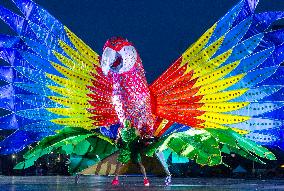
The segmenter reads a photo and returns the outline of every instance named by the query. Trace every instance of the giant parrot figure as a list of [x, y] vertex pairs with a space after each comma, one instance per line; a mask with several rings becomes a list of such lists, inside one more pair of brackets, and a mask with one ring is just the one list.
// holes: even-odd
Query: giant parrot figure
[[[0, 129], [13, 130], [12, 134], [0, 142], [0, 154], [17, 153], [33, 143], [38, 142], [36, 146], [24, 155], [24, 161], [19, 163], [15, 168], [20, 169], [31, 167], [37, 159], [46, 154], [53, 152], [68, 154], [70, 159], [69, 169], [71, 173], [80, 172], [106, 161], [119, 150], [114, 142], [118, 128], [122, 128], [126, 119], [140, 132], [141, 137], [155, 137], [155, 141], [147, 143], [141, 152], [150, 157], [159, 152], [171, 153], [182, 158], [194, 160], [199, 164], [212, 166], [223, 164], [222, 153], [235, 153], [243, 157], [259, 162], [276, 159], [273, 153], [261, 145], [272, 147], [283, 147], [282, 131], [283, 125], [283, 69], [281, 65], [284, 59], [284, 29], [271, 30], [272, 23], [284, 17], [284, 12], [272, 12], [254, 13], [258, 0], [242, 0], [208, 30], [179, 57], [160, 77], [151, 84], [147, 84], [141, 59], [133, 43], [120, 37], [110, 38], [106, 43], [101, 57], [72, 32], [41, 7], [30, 0], [12, 0], [22, 13], [22, 16], [0, 6], [0, 18], [16, 32], [18, 36], [0, 35], [0, 57], [9, 64], [0, 67], [0, 78], [4, 83], [0, 89], [0, 106], [5, 113], [0, 119]], [[115, 172], [112, 165], [108, 169], [109, 174]]]

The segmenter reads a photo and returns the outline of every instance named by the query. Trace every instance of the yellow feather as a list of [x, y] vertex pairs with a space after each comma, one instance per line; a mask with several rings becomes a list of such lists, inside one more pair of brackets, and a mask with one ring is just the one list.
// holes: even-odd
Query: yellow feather
[[250, 119], [250, 117], [246, 116], [233, 115], [227, 114], [218, 113], [212, 112], [206, 112], [206, 113], [202, 115], [197, 117], [197, 119], [205, 120], [206, 121], [213, 122], [219, 124], [233, 124], [242, 122], [246, 121]]
[[193, 57], [199, 52], [203, 49], [203, 48], [208, 42], [213, 33], [216, 28], [217, 24], [214, 24], [211, 28], [206, 31], [197, 41], [184, 52], [182, 56], [183, 60], [181, 65], [184, 65], [187, 61]]
[[77, 108], [85, 109], [86, 108], [90, 105], [89, 104], [88, 102], [83, 102], [83, 100], [79, 99], [77, 100], [73, 98], [72, 99], [68, 98], [52, 96], [49, 96], [48, 98], [55, 102], [68, 107]]
[[157, 136], [160, 132], [166, 125], [169, 121], [167, 119], [163, 119], [159, 126], [158, 127], [154, 134], [154, 136]]
[[73, 60], [78, 64], [87, 69], [91, 71], [94, 69], [93, 63], [91, 62], [87, 59], [81, 55], [75, 50], [69, 46], [64, 42], [63, 41], [59, 41], [59, 43], [61, 47], [71, 58]]
[[79, 38], [72, 32], [66, 27], [64, 25], [64, 28], [68, 36], [72, 43], [80, 53], [92, 63], [99, 65], [99, 55], [95, 52]]
[[210, 122], [206, 121], [208, 122], [205, 122], [201, 125], [203, 125], [205, 129], [213, 129], [211, 128], [218, 129], [222, 129], [226, 130], [227, 129], [231, 129], [236, 132], [240, 134], [247, 134], [250, 132], [248, 131], [235, 128], [232, 128], [218, 124]]
[[60, 65], [53, 62], [51, 62], [51, 63], [55, 69], [65, 76], [69, 79], [75, 81], [77, 82], [75, 83], [80, 83], [84, 86], [90, 84], [91, 84], [90, 77], [88, 79], [87, 77], [75, 72], [76, 71], [73, 71]]
[[242, 95], [246, 92], [248, 91], [247, 87], [246, 89], [242, 89], [229, 91], [223, 92], [212, 94], [204, 95], [202, 99], [198, 102], [201, 103], [215, 103], [228, 101], [236, 98]]
[[90, 130], [91, 129], [93, 129], [98, 128], [92, 124], [95, 121], [87, 118], [59, 118], [57, 119], [52, 120], [50, 121], [56, 124], [68, 126], [75, 127], [79, 127]]
[[246, 74], [240, 74], [235, 76], [234, 76], [224, 79], [218, 81], [211, 84], [206, 85], [201, 87], [197, 93], [196, 95], [204, 95], [211, 94], [224, 90], [240, 81], [245, 75]]
[[90, 72], [88, 68], [81, 65], [75, 64], [77, 63], [72, 60], [68, 58], [57, 52], [53, 51], [53, 53], [57, 58], [57, 59], [71, 70], [77, 73], [81, 73], [79, 74], [83, 75], [88, 78], [91, 78]]
[[231, 129], [238, 133], [244, 135], [249, 133], [251, 131], [245, 130], [244, 130], [236, 128], [233, 128]]
[[80, 97], [80, 99], [87, 100], [91, 99], [85, 95], [87, 94], [82, 94], [78, 91], [77, 91], [74, 89], [69, 89], [65, 87], [52, 86], [48, 86], [48, 88], [57, 93], [65, 97], [72, 97], [76, 98]]
[[194, 57], [191, 59], [183, 58], [182, 64], [181, 64], [182, 66], [184, 61], [185, 62], [187, 63], [187, 69], [185, 73], [187, 73], [198, 67], [209, 60], [215, 53], [218, 50], [222, 43], [224, 39], [224, 36], [223, 36], [218, 39], [218, 40], [211, 44], [211, 45], [200, 52]]
[[196, 78], [212, 72], [213, 71], [223, 63], [229, 58], [232, 52], [232, 50], [230, 49], [224, 53], [212, 59], [205, 63], [194, 69], [194, 73], [192, 77], [192, 79], [194, 79]]
[[[81, 84], [76, 83], [75, 81], [70, 80], [66, 78], [59, 77], [55, 75], [50, 74], [46, 74], [46, 76], [53, 80], [55, 82], [59, 85], [68, 89], [76, 91], [79, 93], [80, 91], [80, 94], [84, 95], [85, 93], [85, 95], [91, 92], [90, 91], [86, 86], [85, 86]], [[49, 86], [47, 87], [51, 87], [53, 86]]]
[[249, 102], [226, 102], [222, 103], [207, 103], [205, 104], [197, 110], [204, 111], [221, 112], [228, 112], [241, 109], [242, 108], [250, 104]]
[[79, 109], [81, 110], [70, 108], [47, 108], [47, 110], [51, 112], [56, 114], [61, 115], [77, 118], [87, 118], [92, 116], [92, 114], [91, 114], [86, 110]]
[[193, 88], [196, 87], [205, 85], [211, 83], [220, 79], [228, 74], [239, 65], [240, 61], [236, 61], [236, 62], [231, 63], [224, 66], [210, 73], [199, 78], [198, 79], [194, 85]]

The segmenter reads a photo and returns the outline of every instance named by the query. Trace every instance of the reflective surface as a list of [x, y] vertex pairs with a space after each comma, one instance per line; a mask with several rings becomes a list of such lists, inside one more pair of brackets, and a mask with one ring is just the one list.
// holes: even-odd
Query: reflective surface
[[284, 180], [253, 180], [231, 179], [216, 179], [212, 178], [208, 179], [203, 178], [199, 179], [183, 178], [173, 178], [171, 186], [164, 186], [164, 179], [162, 178], [150, 177], [150, 187], [144, 187], [142, 177], [120, 177], [121, 186], [111, 186], [110, 183], [113, 177], [91, 176], [81, 176], [77, 185], [74, 181], [74, 177], [68, 177], [56, 176], [52, 177], [48, 176], [34, 177], [12, 177], [0, 176], [0, 190], [6, 191], [34, 191], [38, 190], [45, 191], [52, 191], [56, 190], [65, 191], [82, 190], [86, 191], [93, 190], [153, 190], [181, 190], [204, 191], [240, 191], [263, 190], [284, 190]]

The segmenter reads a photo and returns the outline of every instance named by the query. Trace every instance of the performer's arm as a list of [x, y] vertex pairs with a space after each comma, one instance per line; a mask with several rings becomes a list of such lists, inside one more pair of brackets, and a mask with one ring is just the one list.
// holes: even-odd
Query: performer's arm
[[118, 128], [117, 132], [118, 131], [115, 141], [115, 144], [118, 145], [120, 138], [121, 140], [121, 136], [120, 132], [121, 128]]

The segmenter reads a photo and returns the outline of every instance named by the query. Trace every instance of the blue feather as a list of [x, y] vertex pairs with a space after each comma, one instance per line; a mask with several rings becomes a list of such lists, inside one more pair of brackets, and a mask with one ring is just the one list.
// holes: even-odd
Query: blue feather
[[279, 65], [282, 63], [283, 63], [284, 59], [284, 44], [278, 46], [277, 47], [276, 45], [275, 50], [271, 56], [264, 62], [259, 66], [261, 67], [267, 67]]
[[28, 68], [32, 68], [33, 66], [29, 64], [29, 63], [25, 61], [17, 50], [9, 48], [0, 48], [0, 58], [7, 62], [8, 63], [12, 66], [14, 67], [19, 66], [27, 67]]
[[245, 130], [252, 131], [267, 130], [281, 127], [282, 125], [283, 127], [283, 121], [281, 120], [276, 120], [272, 118], [271, 119], [265, 118], [252, 117], [252, 118], [244, 122], [236, 124], [226, 125], [233, 128], [237, 128]]
[[1, 6], [0, 7], [0, 18], [9, 26], [18, 34], [21, 34], [24, 26], [25, 19], [22, 17]]
[[239, 23], [240, 23], [245, 19], [249, 17], [253, 14], [254, 14], [255, 9], [258, 3], [258, 0], [245, 0], [241, 1], [243, 2], [243, 7], [237, 17], [234, 21], [233, 25], [232, 25], [233, 27], [239, 25]]
[[26, 20], [22, 17], [1, 6], [0, 7], [0, 19], [1, 19], [9, 26], [19, 35], [21, 36], [25, 36], [30, 38], [35, 39], [37, 38], [33, 31], [31, 29], [28, 24], [28, 21]]
[[70, 41], [66, 34], [64, 29], [64, 25], [55, 18], [47, 11], [30, 0], [12, 0], [15, 4], [21, 11], [24, 15], [26, 19], [36, 24], [41, 27], [41, 28], [46, 29], [52, 33], [61, 40], [65, 42], [70, 46], [73, 47], [73, 45]]
[[266, 79], [262, 82], [258, 84], [259, 86], [268, 85], [283, 85], [284, 83], [284, 67], [280, 66], [281, 67], [278, 67], [277, 71], [268, 78]]
[[264, 118], [268, 118], [278, 120], [283, 120], [284, 122], [284, 117], [283, 112], [284, 114], [284, 108], [282, 107], [278, 108], [276, 108], [276, 109], [270, 112], [259, 115], [258, 117]]
[[40, 85], [42, 84], [35, 83], [29, 82], [31, 83], [14, 83], [14, 86], [25, 90], [32, 93], [39, 95], [50, 96], [54, 96], [58, 95], [47, 87], [45, 86]]
[[31, 23], [30, 24], [30, 25], [32, 29], [37, 36], [40, 42], [44, 43], [44, 44], [52, 50], [56, 50], [55, 51], [62, 54], [66, 56], [67, 55], [62, 49], [59, 45], [58, 43], [59, 39], [52, 33], [51, 32], [46, 30], [47, 29], [42, 28], [38, 25]]
[[223, 42], [214, 56], [214, 57], [219, 55], [225, 52], [231, 48], [239, 42], [246, 33], [252, 21], [252, 20], [251, 16], [243, 21], [238, 25], [232, 29], [227, 33]]
[[256, 68], [262, 63], [271, 55], [274, 50], [274, 47], [267, 49], [252, 55], [248, 56], [241, 60], [241, 61], [237, 67], [231, 72], [227, 75], [230, 76], [234, 76], [243, 73], [245, 73]]
[[1, 116], [0, 119], [0, 129], [4, 129], [8, 130], [19, 129], [19, 128], [24, 126], [25, 125], [30, 124], [35, 122], [36, 121], [32, 120], [18, 116], [14, 113], [10, 113], [12, 114], [8, 114], [4, 116]]
[[31, 53], [23, 52], [21, 54], [26, 61], [31, 64], [37, 69], [47, 73], [59, 76], [62, 76], [62, 74], [61, 74], [52, 66], [48, 60], [44, 59], [41, 57], [37, 55]]
[[28, 109], [17, 111], [15, 114], [18, 116], [29, 119], [37, 121], [49, 121], [53, 119], [60, 118], [64, 118], [65, 116], [58, 115], [50, 112], [45, 109], [39, 108], [35, 108], [37, 109]]
[[20, 127], [19, 129], [21, 130], [35, 132], [43, 132], [47, 133], [54, 134], [55, 131], [58, 130], [62, 129], [65, 126], [58, 125], [54, 123], [47, 121], [41, 121], [39, 122], [33, 123], [26, 125]]
[[24, 37], [22, 37], [22, 38], [29, 47], [37, 54], [43, 58], [44, 58], [49, 61], [55, 62], [56, 63], [60, 63], [57, 59], [53, 54], [52, 50], [50, 49], [45, 45], [37, 41]]
[[47, 136], [51, 135], [53, 134], [47, 133], [36, 133], [19, 130], [18, 130], [12, 134], [4, 140], [0, 142], [0, 154], [2, 154], [6, 155], [15, 153], [19, 152], [25, 148], [27, 146], [37, 141], [38, 141]]
[[16, 36], [12, 36], [8, 35], [0, 34], [0, 47], [6, 48], [10, 48], [14, 47], [19, 43], [20, 43], [21, 40], [20, 37]]
[[263, 37], [263, 34], [258, 34], [244, 41], [243, 41], [235, 46], [231, 55], [221, 66], [223, 66], [230, 63], [234, 62], [238, 60], [242, 60], [245, 57], [253, 53], [255, 49], [256, 48]]
[[262, 115], [268, 112], [279, 109], [279, 108], [283, 107], [284, 103], [284, 102], [278, 102], [272, 101], [274, 102], [260, 102], [250, 103], [249, 105], [242, 108], [241, 109], [229, 112], [227, 112], [228, 114], [237, 115], [252, 116], [250, 117]]
[[51, 79], [46, 76], [46, 73], [40, 70], [31, 69], [23, 67], [15, 67], [15, 69], [19, 72], [24, 76], [25, 76], [32, 81], [38, 83], [42, 84], [42, 86], [55, 85], [57, 84], [51, 80]]
[[269, 99], [270, 95], [276, 95], [274, 94], [283, 88], [283, 86], [275, 85], [271, 85], [269, 86], [263, 86], [252, 88], [249, 89], [249, 90], [239, 97], [235, 99], [234, 99], [230, 101], [237, 102], [252, 102], [260, 100], [264, 101], [268, 101], [273, 100], [275, 99]]
[[[246, 39], [252, 36], [265, 31], [276, 21], [280, 19], [284, 18], [284, 12], [280, 11], [276, 11], [274, 12], [268, 12], [260, 13], [253, 15], [253, 20], [251, 25], [248, 31], [244, 37], [244, 39]], [[269, 42], [272, 39], [268, 39]]]
[[8, 66], [0, 66], [0, 80], [11, 83], [11, 81], [12, 83], [14, 79], [13, 78], [15, 74], [15, 71], [12, 67]]
[[241, 10], [243, 6], [244, 2], [243, 1], [239, 3], [234, 7], [222, 18], [217, 22], [217, 24], [216, 28], [213, 33], [208, 43], [207, 42], [207, 46], [211, 44], [225, 34], [230, 28], [233, 22]]
[[283, 130], [282, 130], [279, 128], [273, 128], [275, 129], [263, 130], [250, 132], [249, 134], [245, 135], [245, 137], [246, 137], [257, 143], [261, 145], [270, 146], [274, 147], [279, 145], [279, 142], [282, 141]]
[[191, 127], [176, 123], [175, 123], [162, 135], [165, 136], [166, 136], [172, 133], [174, 133], [183, 132], [188, 130], [192, 128]]
[[117, 138], [118, 130], [119, 126], [120, 128], [120, 124], [114, 124], [116, 125], [111, 125], [111, 126], [107, 128], [105, 127], [100, 127], [100, 133], [105, 136], [109, 137], [111, 139], [115, 139]]
[[281, 87], [281, 89], [273, 94], [270, 95], [262, 99], [262, 101], [272, 101], [270, 100], [277, 101], [283, 101], [284, 93], [284, 88], [283, 88], [284, 86], [282, 85], [278, 87]]
[[23, 102], [33, 106], [37, 108], [60, 108], [65, 107], [55, 102], [44, 96], [40, 95], [35, 95], [21, 94], [17, 94], [16, 97], [20, 99]]
[[275, 73], [278, 67], [267, 67], [269, 68], [264, 68], [255, 70], [248, 73], [246, 75], [242, 80], [227, 89], [228, 90], [240, 89], [247, 88], [251, 88], [253, 87], [264, 80], [268, 78], [274, 73]]

